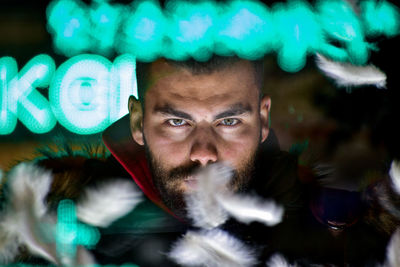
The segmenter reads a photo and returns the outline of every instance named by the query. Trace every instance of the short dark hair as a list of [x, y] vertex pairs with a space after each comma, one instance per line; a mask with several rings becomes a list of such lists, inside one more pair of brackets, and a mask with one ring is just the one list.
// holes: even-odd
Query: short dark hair
[[[203, 62], [197, 61], [193, 59], [189, 59], [184, 61], [177, 61], [166, 59], [165, 60], [168, 64], [186, 69], [190, 71], [193, 75], [210, 74], [216, 71], [228, 68], [238, 61], [244, 60], [236, 56], [221, 56], [215, 55], [207, 61]], [[144, 108], [145, 95], [148, 85], [148, 75], [151, 64], [151, 62], [142, 62], [138, 61], [136, 64], [136, 73], [137, 81], [138, 97], [141, 104]], [[260, 96], [262, 95], [262, 89], [264, 82], [264, 60], [262, 59], [250, 61], [254, 68], [255, 79], [256, 81]]]

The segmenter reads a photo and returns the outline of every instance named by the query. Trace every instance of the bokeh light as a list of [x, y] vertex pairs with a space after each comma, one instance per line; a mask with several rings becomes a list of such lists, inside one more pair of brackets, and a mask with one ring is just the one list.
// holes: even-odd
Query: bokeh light
[[366, 41], [367, 37], [380, 35], [393, 36], [400, 33], [400, 10], [386, 1], [369, 0], [363, 1], [360, 6], [360, 14], [356, 14], [350, 4], [343, 0], [318, 0], [313, 8], [307, 1], [296, 0], [275, 4], [270, 8], [261, 2], [246, 0], [237, 0], [225, 2], [203, 1], [192, 2], [181, 0], [171, 0], [166, 2], [164, 11], [156, 0], [133, 1], [128, 7], [105, 1], [96, 1], [90, 6], [78, 1], [54, 0], [48, 9], [48, 27], [57, 51], [69, 56], [90, 52], [108, 55], [113, 52], [134, 54], [140, 61], [151, 61], [159, 57], [164, 57], [181, 60], [191, 57], [199, 61], [206, 61], [213, 53], [221, 55], [237, 55], [242, 58], [257, 59], [271, 52], [277, 52], [279, 66], [287, 72], [297, 72], [305, 66], [307, 55], [317, 52], [336, 60], [349, 61], [360, 66], [367, 62], [372, 45]]

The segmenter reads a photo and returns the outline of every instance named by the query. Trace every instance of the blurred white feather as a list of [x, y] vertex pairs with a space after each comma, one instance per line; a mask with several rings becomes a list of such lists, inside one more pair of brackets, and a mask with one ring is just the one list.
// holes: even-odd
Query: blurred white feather
[[400, 195], [400, 162], [396, 161], [393, 161], [391, 165], [391, 167], [389, 173], [392, 183], [394, 191], [398, 194]]
[[213, 164], [201, 169], [196, 175], [197, 185], [197, 189], [185, 195], [185, 200], [187, 205], [188, 216], [192, 219], [195, 226], [208, 229], [216, 227], [224, 223], [228, 219], [228, 215], [224, 209], [219, 205], [216, 196], [220, 194], [225, 194], [227, 191], [227, 187], [232, 175], [231, 169], [225, 165], [219, 164]]
[[6, 230], [7, 228], [6, 226], [7, 220], [0, 222], [0, 263], [1, 265], [6, 264], [12, 262], [18, 253], [20, 244], [21, 244], [19, 240], [18, 241], [18, 236]]
[[[26, 246], [29, 252], [34, 255], [39, 256], [57, 265], [62, 264], [64, 259], [60, 259], [57, 254], [55, 235], [57, 219], [55, 214], [49, 214], [45, 199], [50, 189], [53, 177], [50, 172], [32, 163], [20, 163], [11, 170], [7, 175], [8, 190], [7, 195], [7, 204], [4, 211], [1, 215], [0, 228], [0, 264], [6, 264], [11, 263], [18, 254], [21, 246]], [[77, 259], [66, 259], [74, 265], [91, 265], [96, 263], [90, 253], [82, 246], [78, 251]]]
[[255, 221], [262, 223], [268, 226], [273, 226], [281, 222], [283, 217], [284, 209], [279, 205], [275, 204], [275, 202], [271, 201], [264, 200], [258, 197], [254, 196], [242, 195], [226, 194], [217, 196], [218, 203], [228, 212], [230, 216], [241, 222], [245, 223], [249, 223]]
[[386, 74], [373, 65], [361, 66], [356, 66], [349, 63], [336, 62], [325, 57], [317, 53], [316, 58], [316, 62], [319, 69], [327, 76], [331, 78], [335, 81], [338, 86], [347, 87], [359, 86], [368, 85], [373, 85], [379, 88], [385, 88], [386, 84]]
[[[1, 219], [1, 229], [2, 243], [0, 253], [0, 257], [5, 263], [10, 261], [15, 257], [20, 245], [26, 245], [29, 251], [34, 254], [45, 258], [53, 263], [58, 264], [56, 257], [56, 250], [45, 238], [46, 232], [52, 232], [51, 221], [55, 221], [51, 216], [46, 214], [47, 208], [44, 202], [47, 194], [49, 190], [52, 179], [51, 173], [39, 167], [32, 163], [20, 163], [10, 171], [7, 177], [7, 182], [9, 186], [7, 205]], [[46, 223], [46, 229], [43, 228]]]
[[399, 267], [400, 265], [400, 228], [395, 231], [395, 232], [392, 236], [388, 246], [387, 248], [386, 255], [385, 267]]
[[14, 209], [27, 206], [34, 208], [35, 215], [39, 217], [43, 215], [47, 212], [47, 207], [45, 203], [45, 199], [50, 188], [52, 180], [52, 173], [32, 163], [20, 163], [11, 170], [8, 175], [8, 180], [10, 200], [9, 200]]
[[272, 255], [266, 264], [266, 266], [271, 267], [294, 267], [298, 266], [296, 264], [294, 265], [289, 264], [289, 263], [281, 254], [277, 253]]
[[121, 180], [114, 180], [111, 182], [105, 183], [95, 188], [87, 189], [84, 193], [84, 198], [77, 203], [77, 217], [83, 222], [100, 227], [106, 227], [112, 223], [112, 222], [126, 214], [130, 211], [139, 203], [143, 200], [142, 193], [132, 182]]
[[182, 238], [175, 243], [169, 255], [169, 257], [179, 264], [185, 266], [229, 267], [248, 266], [252, 266], [256, 264], [256, 259], [253, 251], [242, 243], [242, 242], [223, 231], [216, 229], [204, 230], [197, 232], [188, 231]]
[[206, 167], [197, 173], [196, 178], [198, 187], [193, 191], [186, 195], [186, 199], [189, 217], [193, 220], [195, 226], [208, 229], [216, 227], [224, 223], [230, 216], [243, 223], [249, 223], [253, 221], [257, 221], [265, 224], [269, 226], [275, 225], [281, 221], [283, 214], [283, 208], [272, 201], [268, 201], [256, 196], [245, 195], [232, 193], [227, 187], [233, 174], [231, 168], [223, 164], [217, 163]]

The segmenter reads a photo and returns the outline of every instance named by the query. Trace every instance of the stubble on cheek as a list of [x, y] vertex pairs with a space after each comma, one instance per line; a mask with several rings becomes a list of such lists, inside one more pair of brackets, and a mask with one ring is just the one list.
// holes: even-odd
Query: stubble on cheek
[[146, 151], [147, 157], [152, 175], [154, 184], [159, 193], [164, 204], [175, 214], [182, 219], [186, 218], [186, 207], [184, 197], [188, 190], [185, 180], [186, 178], [191, 176], [197, 169], [200, 165], [196, 163], [190, 163], [170, 169], [166, 168], [153, 154], [146, 145]]

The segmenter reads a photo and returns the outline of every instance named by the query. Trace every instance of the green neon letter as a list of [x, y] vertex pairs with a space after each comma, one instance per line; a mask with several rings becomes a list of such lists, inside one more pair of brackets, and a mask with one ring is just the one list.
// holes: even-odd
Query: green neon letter
[[51, 110], [48, 100], [40, 93], [35, 88], [44, 88], [49, 85], [55, 71], [55, 64], [51, 57], [47, 55], [38, 55], [28, 62], [24, 68], [20, 72], [17, 82], [12, 84], [15, 86], [10, 87], [12, 98], [9, 108], [16, 113], [19, 119], [28, 129], [34, 133], [45, 133], [51, 130], [56, 125], [56, 120]]
[[0, 135], [6, 135], [12, 133], [15, 128], [17, 121], [16, 113], [11, 111], [10, 102], [15, 101], [12, 97], [10, 88], [15, 87], [16, 80], [17, 74], [17, 64], [14, 58], [8, 57], [0, 58]]
[[57, 71], [49, 90], [49, 99], [55, 115], [60, 123], [66, 128], [74, 133], [83, 134], [94, 134], [102, 131], [113, 122], [128, 113], [127, 102], [129, 95], [137, 95], [135, 72], [135, 60], [133, 56], [126, 54], [116, 58], [114, 65], [104, 57], [96, 55], [81, 55], [73, 57], [61, 65]]
[[80, 55], [72, 58], [61, 65], [58, 69], [49, 90], [49, 97], [53, 111], [60, 123], [66, 128], [74, 133], [83, 134], [91, 134], [103, 131], [110, 123], [108, 102], [111, 62], [102, 56], [94, 55]]
[[135, 57], [129, 54], [125, 54], [116, 58], [113, 65], [111, 74], [112, 82], [110, 86], [109, 97], [108, 96], [110, 111], [109, 110], [110, 118], [110, 124], [128, 113], [128, 100], [130, 95], [134, 95], [137, 99], [138, 97], [135, 70], [136, 72], [136, 64]]

